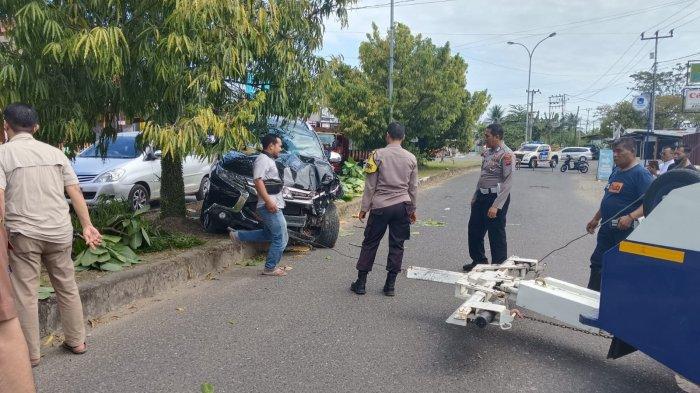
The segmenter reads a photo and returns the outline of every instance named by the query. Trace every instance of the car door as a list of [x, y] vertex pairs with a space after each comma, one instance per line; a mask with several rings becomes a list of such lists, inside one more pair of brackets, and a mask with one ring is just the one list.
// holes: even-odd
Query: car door
[[211, 160], [200, 158], [193, 155], [188, 155], [183, 162], [183, 179], [186, 193], [191, 194], [195, 193], [199, 190], [202, 178], [208, 174], [211, 166]]

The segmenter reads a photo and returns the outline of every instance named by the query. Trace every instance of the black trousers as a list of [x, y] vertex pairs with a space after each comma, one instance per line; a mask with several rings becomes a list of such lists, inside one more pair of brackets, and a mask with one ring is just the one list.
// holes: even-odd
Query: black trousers
[[401, 269], [404, 250], [404, 241], [410, 239], [410, 218], [409, 213], [412, 206], [407, 203], [400, 203], [392, 206], [371, 210], [364, 233], [364, 238], [359, 258], [357, 264], [357, 270], [362, 271], [371, 271], [374, 263], [378, 247], [388, 227], [389, 231], [389, 251], [386, 270], [395, 273], [399, 273]]
[[601, 275], [603, 264], [603, 256], [605, 252], [616, 246], [622, 241], [626, 239], [632, 232], [633, 228], [625, 230], [621, 230], [612, 227], [610, 223], [607, 223], [599, 229], [597, 236], [597, 243], [594, 251], [590, 258], [590, 270], [591, 270], [587, 287], [588, 288], [599, 292], [601, 287]]
[[492, 219], [488, 217], [488, 211], [496, 198], [497, 194], [478, 194], [475, 202], [472, 206], [468, 227], [468, 239], [469, 253], [470, 257], [474, 263], [489, 263], [485, 253], [484, 242], [484, 238], [487, 232], [488, 232], [492, 261], [493, 264], [499, 264], [507, 259], [506, 218], [510, 200], [510, 195], [501, 210], [500, 208], [496, 217]]

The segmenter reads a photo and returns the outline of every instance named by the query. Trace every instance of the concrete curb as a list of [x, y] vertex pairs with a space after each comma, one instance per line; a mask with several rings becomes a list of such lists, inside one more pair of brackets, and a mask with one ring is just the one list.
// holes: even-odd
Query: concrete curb
[[[210, 273], [214, 273], [259, 254], [262, 248], [255, 246], [245, 246], [240, 250], [234, 250], [228, 240], [217, 240], [208, 242], [205, 246], [172, 254], [163, 253], [164, 260], [141, 265], [125, 271], [108, 274], [98, 279], [80, 284], [79, 288], [82, 301], [85, 322], [97, 318], [137, 300], [154, 296], [159, 293]], [[43, 336], [60, 329], [60, 317], [56, 299], [53, 295], [50, 299], [39, 302], [40, 331]], [[446, 171], [437, 175], [421, 178], [419, 185], [425, 187], [472, 171], [479, 168], [464, 168]], [[345, 218], [360, 211], [360, 199], [337, 205], [341, 218]]]

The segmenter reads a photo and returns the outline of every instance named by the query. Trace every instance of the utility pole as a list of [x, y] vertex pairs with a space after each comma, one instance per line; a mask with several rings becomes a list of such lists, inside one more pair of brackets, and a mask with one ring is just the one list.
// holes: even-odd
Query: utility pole
[[578, 125], [579, 121], [579, 112], [580, 106], [577, 106], [576, 119], [575, 127], [576, 143], [577, 146], [580, 145], [580, 134]]
[[587, 116], [586, 123], [585, 134], [588, 134], [589, 128], [589, 113], [591, 108], [586, 108]]
[[534, 93], [541, 93], [539, 89], [535, 90], [529, 90], [528, 96], [529, 100], [529, 108], [527, 108], [526, 123], [526, 142], [532, 140], [532, 134], [534, 107]]
[[648, 127], [641, 149], [640, 158], [643, 159], [646, 165], [645, 150], [650, 133], [655, 130], [655, 107], [656, 81], [658, 60], [658, 43], [659, 39], [673, 38], [673, 30], [672, 28], [667, 36], [660, 36], [658, 30], [650, 37], [645, 37], [644, 31], [641, 34], [641, 41], [650, 40], [655, 40], [655, 47], [653, 55], [654, 62], [653, 66], [652, 89], [650, 96]]
[[389, 54], [388, 93], [389, 107], [389, 123], [393, 122], [393, 81], [394, 59], [395, 34], [394, 23], [394, 0], [391, 0], [390, 7], [390, 31]]

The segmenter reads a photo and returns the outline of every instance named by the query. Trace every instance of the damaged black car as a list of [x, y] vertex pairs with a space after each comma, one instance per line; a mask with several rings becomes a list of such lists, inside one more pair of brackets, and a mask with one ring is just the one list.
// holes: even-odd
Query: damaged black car
[[[283, 150], [276, 162], [279, 173], [284, 185], [282, 193], [286, 204], [283, 213], [287, 222], [290, 239], [320, 247], [334, 247], [338, 237], [340, 224], [339, 216], [334, 201], [342, 196], [342, 188], [340, 182], [318, 137], [305, 123], [288, 121], [282, 118], [271, 118], [260, 134], [267, 132], [280, 136], [283, 144]], [[203, 202], [200, 218], [205, 231], [213, 233], [224, 233], [227, 227], [238, 229], [261, 229], [263, 225], [256, 212], [257, 196], [253, 181], [253, 165], [258, 153], [248, 154], [238, 151], [231, 151], [220, 159], [213, 167], [210, 176], [210, 186]]]

